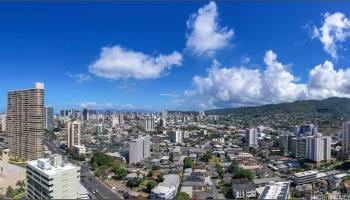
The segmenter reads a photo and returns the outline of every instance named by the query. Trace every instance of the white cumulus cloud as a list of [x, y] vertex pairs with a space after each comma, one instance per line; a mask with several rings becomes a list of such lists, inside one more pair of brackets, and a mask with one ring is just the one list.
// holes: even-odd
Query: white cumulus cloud
[[327, 13], [324, 16], [324, 21], [322, 26], [318, 28], [319, 27], [314, 27], [313, 38], [318, 38], [324, 46], [324, 50], [328, 53], [334, 58], [338, 57], [337, 53], [337, 49], [339, 48], [340, 43], [344, 42], [350, 35], [350, 21], [343, 13], [337, 12], [333, 14]]
[[163, 75], [173, 66], [177, 66], [181, 65], [182, 60], [182, 56], [179, 52], [175, 51], [168, 55], [161, 55], [153, 56], [127, 49], [118, 45], [111, 47], [103, 47], [101, 53], [99, 57], [94, 63], [89, 66], [90, 73], [94, 74], [101, 77], [114, 80], [119, 79], [127, 78], [144, 79], [152, 79], [157, 78]]
[[322, 64], [318, 65], [311, 70], [309, 74], [309, 92], [311, 97], [318, 98], [324, 98], [334, 96], [346, 97], [350, 97], [350, 68], [344, 69], [337, 69], [339, 70], [334, 69], [333, 63], [329, 61], [326, 61]]
[[281, 63], [277, 60], [277, 56], [272, 50], [266, 52], [264, 59], [265, 66], [264, 70], [253, 69], [242, 66], [237, 67], [221, 68], [214, 66], [210, 68], [206, 77], [196, 76], [193, 79], [194, 88], [190, 90], [186, 90], [184, 95], [187, 101], [183, 104], [196, 106], [201, 109], [205, 109], [218, 107], [241, 106], [259, 105], [273, 103], [287, 102], [305, 99], [319, 99], [336, 96], [339, 97], [350, 97], [350, 68], [336, 70], [331, 61], [326, 61], [322, 64], [316, 66], [309, 71], [308, 80], [304, 83], [299, 83], [299, 79], [288, 70], [289, 66]]
[[220, 27], [218, 23], [218, 13], [216, 4], [213, 0], [211, 2], [198, 10], [198, 12], [191, 15], [187, 22], [187, 26], [190, 32], [187, 36], [186, 46], [195, 53], [200, 55], [204, 53], [208, 53], [211, 54], [217, 50], [221, 49], [229, 44], [230, 41], [234, 34], [233, 30], [226, 27]]
[[292, 73], [288, 71], [287, 66], [277, 61], [277, 55], [269, 49], [265, 55], [264, 61], [267, 67], [263, 74], [263, 80], [264, 80], [263, 84], [262, 91], [265, 101], [272, 103], [287, 101], [293, 101], [301, 98], [305, 98], [307, 94], [307, 89], [305, 84], [297, 83], [297, 79]]

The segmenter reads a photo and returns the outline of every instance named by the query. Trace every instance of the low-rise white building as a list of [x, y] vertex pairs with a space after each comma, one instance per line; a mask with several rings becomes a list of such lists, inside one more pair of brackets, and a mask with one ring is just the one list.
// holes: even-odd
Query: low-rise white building
[[180, 179], [179, 175], [173, 174], [169, 174], [164, 176], [164, 181], [157, 186], [153, 189], [152, 190], [150, 195], [151, 199], [155, 199], [168, 200], [172, 199], [176, 196], [180, 181]]
[[310, 171], [298, 172], [300, 173], [295, 173], [293, 177], [294, 182], [298, 185], [302, 185], [303, 184], [316, 182], [316, 181], [325, 179], [327, 176], [327, 174], [323, 173], [319, 173], [319, 171], [315, 170], [308, 170]]
[[30, 199], [77, 199], [79, 194], [80, 176], [80, 167], [63, 161], [61, 155], [55, 154], [48, 158], [44, 158], [27, 162], [27, 197]]
[[298, 172], [300, 173], [295, 173], [293, 177], [294, 181], [297, 185], [301, 185], [307, 183], [313, 182], [316, 181], [317, 177], [317, 175], [318, 171], [314, 170], [308, 170], [310, 171]]

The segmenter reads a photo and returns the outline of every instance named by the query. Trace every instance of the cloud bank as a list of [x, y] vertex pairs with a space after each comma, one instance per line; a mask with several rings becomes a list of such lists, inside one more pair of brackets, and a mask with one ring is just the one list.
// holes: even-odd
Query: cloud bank
[[276, 103], [287, 102], [304, 99], [319, 99], [336, 96], [341, 97], [350, 97], [350, 68], [336, 70], [331, 61], [326, 61], [322, 64], [316, 66], [309, 72], [307, 83], [299, 83], [298, 78], [290, 72], [287, 65], [283, 64], [277, 60], [277, 54], [270, 50], [264, 55], [265, 70], [252, 69], [244, 66], [234, 67], [226, 67], [220, 68], [216, 65], [210, 68], [206, 77], [196, 76], [193, 79], [193, 89], [185, 91], [185, 95], [191, 102], [195, 101], [194, 105], [199, 105], [204, 108], [227, 107], [259, 105], [271, 103]]

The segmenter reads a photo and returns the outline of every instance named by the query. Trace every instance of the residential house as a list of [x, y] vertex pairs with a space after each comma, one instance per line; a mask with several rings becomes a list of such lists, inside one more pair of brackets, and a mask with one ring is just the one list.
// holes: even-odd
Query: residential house
[[233, 179], [232, 182], [232, 194], [235, 200], [236, 199], [243, 199], [252, 198], [256, 198], [256, 188], [254, 183], [246, 179]]

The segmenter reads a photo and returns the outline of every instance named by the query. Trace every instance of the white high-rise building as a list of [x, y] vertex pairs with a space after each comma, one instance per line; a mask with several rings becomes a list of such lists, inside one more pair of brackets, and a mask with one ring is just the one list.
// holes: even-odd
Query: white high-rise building
[[143, 122], [143, 126], [145, 130], [146, 131], [154, 131], [155, 129], [155, 124], [154, 119], [150, 118], [146, 118], [146, 120], [145, 118]]
[[115, 126], [119, 125], [119, 116], [117, 116], [113, 115], [111, 120], [112, 122], [112, 127], [117, 127]]
[[80, 167], [63, 161], [61, 155], [55, 154], [48, 158], [29, 161], [27, 163], [27, 198], [32, 199], [77, 199], [79, 194], [80, 176]]
[[1, 131], [4, 132], [6, 131], [6, 113], [2, 113], [4, 114], [0, 114], [0, 119], [1, 117], [0, 121], [1, 119], [0, 123], [1, 121]]
[[69, 122], [67, 124], [67, 145], [70, 150], [74, 145], [76, 145], [81, 146], [81, 126], [80, 121], [76, 120], [77, 121]]
[[182, 137], [183, 139], [182, 134], [183, 133], [179, 130], [175, 130], [171, 132], [170, 135], [170, 141], [174, 143], [181, 143], [182, 141]]
[[168, 112], [166, 110], [162, 110], [164, 111], [161, 111], [161, 118], [163, 119], [167, 119], [168, 115]]
[[166, 128], [167, 122], [166, 124], [166, 119], [164, 118], [163, 117], [160, 121], [161, 127]]
[[246, 141], [248, 145], [249, 146], [253, 147], [254, 146], [258, 146], [258, 130], [254, 128], [250, 128], [252, 129], [247, 129], [246, 132]]
[[350, 157], [350, 121], [347, 121], [342, 123], [342, 152], [345, 156]]
[[327, 137], [322, 137], [322, 135], [318, 133], [316, 136], [310, 136], [306, 137], [306, 154], [305, 156], [306, 158], [316, 162], [329, 161], [331, 158], [331, 138], [326, 136]]
[[129, 164], [132, 164], [137, 163], [142, 161], [150, 156], [150, 137], [148, 136], [144, 136], [146, 137], [140, 137], [129, 142]]

